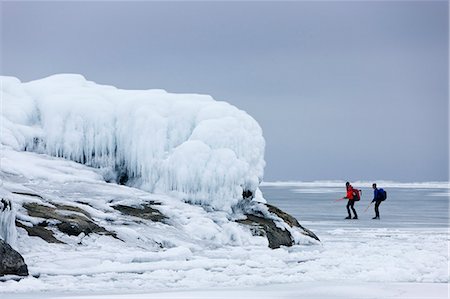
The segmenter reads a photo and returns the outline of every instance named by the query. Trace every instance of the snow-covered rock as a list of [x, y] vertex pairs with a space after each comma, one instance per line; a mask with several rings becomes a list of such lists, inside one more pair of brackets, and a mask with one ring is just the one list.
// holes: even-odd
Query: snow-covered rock
[[[3, 152], [2, 167], [0, 174], [4, 192], [17, 208], [16, 225], [12, 225], [8, 230], [18, 231], [21, 237], [20, 250], [32, 250], [36, 245], [39, 251], [62, 243], [75, 248], [79, 246], [92, 246], [89, 241], [100, 237], [114, 239], [118, 250], [132, 251], [139, 248], [152, 251], [177, 247], [186, 247], [194, 251], [227, 246], [259, 246], [266, 247], [270, 242], [270, 235], [253, 236], [252, 229], [237, 222], [253, 214], [274, 224], [273, 229], [283, 232], [288, 236], [287, 242], [278, 245], [305, 244], [305, 238], [314, 243], [313, 237], [302, 227], [289, 224], [288, 218], [273, 212], [265, 205], [249, 199], [242, 200], [231, 213], [206, 209], [202, 206], [192, 205], [169, 195], [152, 193], [130, 187], [107, 183], [97, 174], [98, 170], [74, 162], [35, 153], [20, 152], [5, 148]], [[42, 242], [55, 244], [42, 245]]]
[[225, 102], [216, 101], [208, 95], [188, 94], [174, 94], [161, 90], [122, 90], [111, 86], [99, 85], [79, 75], [55, 75], [40, 80], [24, 83], [13, 77], [2, 77], [2, 116], [3, 132], [1, 139], [2, 145], [20, 151], [27, 150], [72, 160], [100, 169], [106, 180], [120, 182], [152, 192], [169, 193], [182, 199], [218, 210], [231, 211], [231, 207], [241, 199], [243, 191], [249, 190], [255, 194], [263, 177], [265, 144], [261, 129], [257, 122], [245, 112]]

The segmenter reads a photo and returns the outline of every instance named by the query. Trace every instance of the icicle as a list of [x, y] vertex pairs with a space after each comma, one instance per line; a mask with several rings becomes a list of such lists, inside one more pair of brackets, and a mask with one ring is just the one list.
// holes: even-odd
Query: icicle
[[16, 249], [17, 233], [16, 224], [15, 226], [16, 213], [12, 205], [11, 201], [2, 197], [0, 200], [0, 238]]

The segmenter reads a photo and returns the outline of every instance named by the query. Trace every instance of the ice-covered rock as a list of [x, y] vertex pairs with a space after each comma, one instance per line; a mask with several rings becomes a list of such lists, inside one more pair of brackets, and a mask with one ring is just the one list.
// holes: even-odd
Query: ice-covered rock
[[2, 77], [2, 109], [1, 114], [3, 126], [2, 145], [19, 151], [28, 150], [68, 159], [98, 168], [106, 179], [141, 188], [147, 191], [169, 193], [185, 200], [220, 210], [229, 211], [242, 197], [243, 191], [249, 190], [255, 194], [262, 179], [265, 164], [263, 156], [265, 144], [260, 127], [256, 121], [245, 112], [225, 102], [215, 101], [211, 96], [194, 94], [175, 94], [160, 90], [122, 90], [111, 86], [99, 85], [79, 75], [55, 75], [50, 77], [26, 83], [12, 77]]
[[29, 216], [41, 219], [46, 219], [36, 225], [40, 227], [55, 226], [60, 231], [71, 236], [77, 236], [81, 234], [87, 235], [91, 233], [95, 233], [114, 236], [115, 237], [114, 233], [109, 232], [105, 229], [97, 224], [95, 222], [88, 213], [84, 210], [74, 206], [56, 204], [52, 205], [42, 205], [35, 203], [27, 203], [23, 205]]
[[8, 275], [12, 275], [27, 276], [28, 274], [28, 268], [24, 261], [23, 257], [7, 243], [0, 239], [0, 276]]
[[275, 249], [284, 246], [290, 246], [301, 243], [306, 239], [308, 243], [311, 242], [320, 241], [320, 239], [311, 231], [305, 228], [298, 223], [297, 219], [289, 214], [270, 204], [252, 202], [248, 201], [245, 201], [241, 203], [240, 207], [244, 214], [245, 218], [243, 219], [238, 219], [237, 222], [250, 227], [252, 234], [256, 236], [263, 236], [267, 238], [270, 248]]

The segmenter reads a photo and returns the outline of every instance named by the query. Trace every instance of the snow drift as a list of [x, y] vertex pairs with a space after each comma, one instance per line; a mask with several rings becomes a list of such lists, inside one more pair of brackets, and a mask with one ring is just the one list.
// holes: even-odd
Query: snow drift
[[56, 75], [24, 84], [14, 77], [2, 77], [2, 129], [1, 144], [17, 151], [32, 151], [73, 160], [99, 169], [106, 180], [124, 183], [152, 192], [169, 193], [190, 202], [201, 204], [217, 210], [229, 211], [242, 197], [242, 191], [247, 190], [257, 194], [259, 184], [262, 180], [265, 162], [263, 158], [265, 142], [262, 136], [262, 130], [256, 121], [245, 112], [225, 102], [215, 101], [211, 96], [192, 94], [174, 94], [161, 90], [122, 90], [111, 86], [99, 85], [86, 79], [80, 75]]

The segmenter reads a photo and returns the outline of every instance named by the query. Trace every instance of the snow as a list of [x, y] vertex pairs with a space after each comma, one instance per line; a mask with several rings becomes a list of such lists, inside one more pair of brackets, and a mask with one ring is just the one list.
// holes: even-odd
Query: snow
[[2, 76], [2, 145], [17, 150], [33, 151], [71, 160], [101, 169], [101, 175], [112, 181], [128, 178], [127, 184], [152, 192], [171, 193], [181, 199], [213, 208], [230, 212], [232, 207], [241, 199], [243, 190], [249, 190], [255, 193], [262, 179], [265, 162], [263, 158], [265, 144], [260, 126], [247, 113], [225, 102], [216, 101], [207, 95], [189, 94], [173, 94], [160, 90], [122, 90], [111, 86], [99, 85], [79, 75], [55, 75], [23, 84], [16, 78]]
[[[374, 299], [379, 298], [420, 299], [444, 299], [448, 298], [448, 286], [444, 284], [434, 284], [394, 283], [385, 284], [375, 283], [342, 282], [326, 283], [309, 282], [303, 283], [237, 288], [224, 288], [204, 290], [189, 290], [146, 293], [140, 293], [97, 295], [75, 295], [69, 296], [50, 294], [44, 298], [63, 299], [149, 299], [155, 298], [162, 299], [187, 299], [206, 298], [210, 299], [239, 298], [257, 299], [264, 298], [272, 299], [285, 298], [306, 298], [310, 299], [335, 298], [346, 299], [353, 298], [357, 299], [366, 298]], [[12, 298], [20, 299], [20, 297], [13, 296]]]

